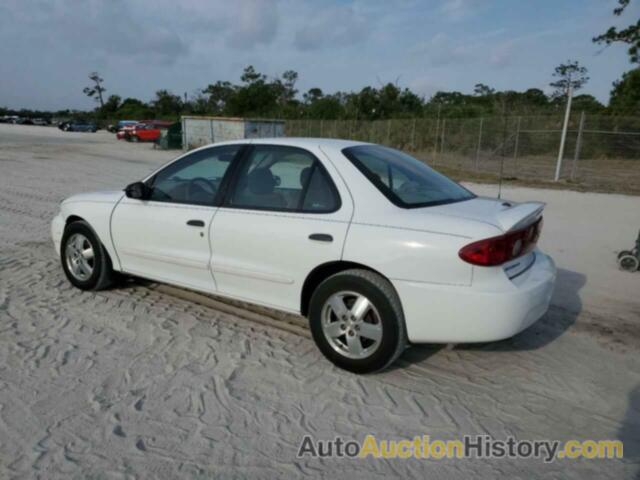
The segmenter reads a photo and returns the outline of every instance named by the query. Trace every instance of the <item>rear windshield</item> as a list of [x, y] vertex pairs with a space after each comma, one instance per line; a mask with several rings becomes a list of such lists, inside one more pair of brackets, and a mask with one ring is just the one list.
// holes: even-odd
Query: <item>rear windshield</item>
[[376, 145], [362, 145], [343, 149], [343, 153], [388, 199], [398, 206], [405, 208], [414, 208], [458, 202], [474, 198], [475, 195], [450, 179], [428, 167], [425, 163], [397, 150]]

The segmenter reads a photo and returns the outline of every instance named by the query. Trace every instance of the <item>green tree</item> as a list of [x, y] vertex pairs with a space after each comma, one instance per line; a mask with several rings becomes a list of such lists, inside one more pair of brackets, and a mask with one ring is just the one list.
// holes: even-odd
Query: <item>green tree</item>
[[[632, 24], [620, 31], [615, 27], [611, 27], [604, 33], [593, 38], [593, 42], [600, 44], [604, 44], [608, 46], [614, 43], [621, 43], [629, 45], [628, 52], [631, 63], [640, 63], [640, 19], [634, 24]], [[618, 5], [613, 12], [615, 16], [621, 16], [630, 3], [630, 0], [618, 0]]]
[[569, 60], [565, 63], [561, 64], [555, 68], [553, 75], [557, 80], [550, 83], [550, 86], [555, 87], [554, 97], [560, 97], [567, 94], [570, 86], [572, 86], [574, 91], [581, 89], [589, 80], [587, 68], [579, 64], [579, 62]]
[[104, 107], [103, 94], [107, 89], [102, 85], [104, 81], [99, 75], [98, 72], [93, 72], [89, 75], [89, 79], [95, 83], [91, 86], [85, 87], [83, 90], [84, 93], [91, 98], [93, 98], [100, 103], [100, 107], [103, 108]]
[[180, 96], [174, 94], [164, 89], [156, 91], [156, 97], [152, 102], [152, 106], [157, 116], [179, 116], [183, 107], [183, 102]]
[[611, 92], [609, 106], [613, 113], [624, 115], [640, 115], [640, 69], [636, 68], [623, 74], [622, 78], [614, 83], [613, 88]]
[[477, 96], [490, 96], [494, 94], [495, 93], [495, 89], [491, 88], [485, 84], [479, 83], [474, 86], [474, 94]]
[[117, 113], [117, 117], [121, 119], [140, 120], [151, 117], [152, 113], [151, 109], [143, 102], [134, 98], [126, 98], [120, 106]]
[[231, 98], [235, 93], [237, 87], [236, 87], [227, 81], [218, 81], [214, 84], [211, 84], [203, 90], [203, 94], [207, 96], [208, 110], [209, 112], [217, 114], [224, 114], [227, 110], [227, 106]]
[[573, 107], [572, 107], [574, 111], [584, 111], [588, 113], [600, 113], [604, 112], [605, 108], [594, 96], [587, 94], [582, 94], [574, 97], [573, 100]]
[[121, 104], [121, 97], [117, 95], [110, 95], [107, 100], [101, 108], [99, 113], [106, 118], [115, 116]]

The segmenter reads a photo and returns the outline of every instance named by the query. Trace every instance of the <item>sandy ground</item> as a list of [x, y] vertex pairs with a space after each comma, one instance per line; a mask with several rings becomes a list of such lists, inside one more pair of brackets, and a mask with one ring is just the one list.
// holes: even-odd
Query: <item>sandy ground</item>
[[[534, 199], [548, 202], [541, 247], [553, 255], [561, 271], [552, 310], [539, 322], [510, 341], [449, 348], [424, 346], [409, 348], [395, 367], [380, 374], [359, 377], [336, 369], [323, 359], [309, 339], [260, 322], [279, 314], [258, 309], [216, 308], [201, 302], [187, 301], [141, 281], [100, 293], [84, 293], [72, 288], [64, 278], [49, 237], [49, 222], [62, 199], [76, 192], [123, 187], [176, 154], [116, 141], [110, 134], [63, 133], [53, 128], [0, 125], [0, 477], [67, 478], [210, 478], [339, 477], [361, 478], [474, 476], [484, 478], [638, 478], [640, 466], [640, 274], [621, 273], [615, 266], [615, 252], [632, 244], [640, 224], [640, 197], [504, 188], [503, 197], [517, 200]], [[537, 460], [386, 460], [296, 459], [296, 452], [304, 434], [326, 440], [338, 435], [360, 441], [369, 433], [395, 439], [427, 434], [440, 439], [458, 438], [464, 434], [487, 434], [499, 439], [623, 439], [625, 460], [564, 460], [546, 464]], [[471, 186], [479, 194], [496, 194], [492, 186]]]

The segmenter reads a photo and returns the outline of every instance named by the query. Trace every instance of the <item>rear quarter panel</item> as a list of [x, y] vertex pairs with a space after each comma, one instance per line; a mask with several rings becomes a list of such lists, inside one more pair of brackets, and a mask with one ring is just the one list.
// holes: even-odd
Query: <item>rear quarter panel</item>
[[470, 242], [468, 237], [377, 225], [351, 223], [343, 254], [343, 260], [364, 264], [378, 271], [391, 280], [401, 280], [450, 285], [470, 285], [472, 278], [472, 266], [459, 259], [458, 250]]

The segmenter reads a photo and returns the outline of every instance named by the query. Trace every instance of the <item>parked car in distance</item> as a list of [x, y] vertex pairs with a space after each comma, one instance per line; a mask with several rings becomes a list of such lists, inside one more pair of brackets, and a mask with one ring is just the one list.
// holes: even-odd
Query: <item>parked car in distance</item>
[[46, 119], [40, 118], [33, 118], [32, 121], [33, 125], [41, 126], [45, 126], [49, 125], [49, 123]]
[[160, 129], [150, 124], [139, 124], [134, 126], [129, 130], [124, 133], [124, 138], [129, 141], [135, 142], [144, 141], [156, 141], [160, 138], [161, 134]]
[[127, 139], [127, 136], [129, 132], [136, 128], [139, 124], [138, 122], [134, 123], [130, 123], [126, 124], [117, 130], [116, 137], [119, 140]]
[[58, 128], [64, 131], [77, 132], [96, 132], [98, 128], [96, 124], [92, 122], [88, 121], [80, 120], [71, 121], [63, 122], [58, 125]]
[[120, 120], [114, 125], [109, 125], [107, 128], [108, 131], [112, 133], [117, 133], [119, 130], [128, 125], [134, 125], [140, 122], [133, 120]]
[[556, 275], [555, 263], [535, 246], [541, 233], [543, 204], [535, 202], [519, 203], [478, 196], [405, 153], [377, 145], [345, 140], [277, 138], [218, 143], [190, 151], [122, 191], [79, 194], [64, 200], [51, 225], [52, 237], [68, 281], [82, 290], [99, 290], [112, 284], [118, 272], [305, 315], [319, 350], [337, 366], [360, 374], [383, 369], [399, 356], [408, 343], [452, 343], [487, 342], [511, 337], [537, 321], [549, 307]]

